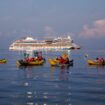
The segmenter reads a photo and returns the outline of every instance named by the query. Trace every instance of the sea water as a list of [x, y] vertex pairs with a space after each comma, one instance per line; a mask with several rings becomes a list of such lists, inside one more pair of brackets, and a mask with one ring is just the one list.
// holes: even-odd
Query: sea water
[[[75, 50], [70, 52], [70, 58], [74, 60], [74, 64], [73, 67], [65, 68], [67, 67], [51, 67], [48, 62], [47, 58], [55, 57], [60, 52], [50, 52], [44, 53], [44, 57], [46, 58], [46, 63], [42, 66], [19, 67], [16, 65], [16, 61], [22, 57], [20, 53], [16, 51], [1, 50], [0, 53], [0, 58], [5, 58], [8, 60], [6, 64], [0, 64], [0, 105], [104, 105], [105, 103], [105, 67], [103, 66], [89, 66], [86, 61], [87, 59], [99, 57], [105, 57], [105, 51], [91, 51]], [[84, 56], [87, 54], [89, 56]]]

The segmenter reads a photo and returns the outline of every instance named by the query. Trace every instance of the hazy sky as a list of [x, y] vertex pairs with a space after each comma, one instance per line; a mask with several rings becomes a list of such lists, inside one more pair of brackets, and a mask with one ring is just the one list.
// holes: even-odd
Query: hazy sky
[[71, 34], [71, 36], [74, 40], [74, 42], [79, 44], [84, 48], [93, 49], [91, 48], [98, 49], [105, 49], [105, 0], [0, 0], [0, 48], [7, 47], [8, 47], [11, 42], [24, 36], [32, 35], [35, 37], [40, 38], [54, 35], [55, 36], [67, 35]]

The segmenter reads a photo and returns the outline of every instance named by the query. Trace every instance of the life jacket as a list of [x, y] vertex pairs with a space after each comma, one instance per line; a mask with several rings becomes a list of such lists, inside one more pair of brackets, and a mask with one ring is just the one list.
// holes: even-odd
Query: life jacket
[[59, 58], [61, 64], [65, 64], [66, 62], [66, 60], [61, 57], [60, 56], [60, 60]]

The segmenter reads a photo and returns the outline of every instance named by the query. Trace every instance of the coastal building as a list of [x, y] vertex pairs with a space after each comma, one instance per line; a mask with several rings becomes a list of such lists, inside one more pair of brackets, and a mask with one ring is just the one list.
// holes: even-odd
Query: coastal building
[[22, 39], [17, 40], [10, 45], [9, 48], [11, 50], [65, 50], [74, 49], [78, 49], [81, 47], [77, 45], [73, 42], [73, 41], [70, 36], [64, 37], [49, 38], [47, 39], [42, 40], [34, 39], [33, 37], [27, 36], [29, 37], [20, 38]]

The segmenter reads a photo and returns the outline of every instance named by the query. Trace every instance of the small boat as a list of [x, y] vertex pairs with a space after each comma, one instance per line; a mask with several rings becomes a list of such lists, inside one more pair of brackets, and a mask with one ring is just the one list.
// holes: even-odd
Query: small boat
[[96, 60], [87, 60], [87, 63], [90, 65], [105, 65], [105, 62], [101, 62]]
[[62, 66], [73, 66], [73, 60], [70, 60], [69, 63], [65, 64], [62, 64], [58, 61], [60, 60], [54, 59], [48, 59], [48, 63], [49, 62], [51, 66], [59, 66], [57, 67]]
[[45, 60], [37, 60], [31, 61], [29, 62], [22, 59], [20, 61], [19, 59], [16, 63], [18, 64], [16, 65], [23, 66], [30, 66], [39, 65], [43, 65], [44, 61]]
[[8, 61], [5, 59], [0, 59], [0, 65], [2, 63], [6, 63]]

